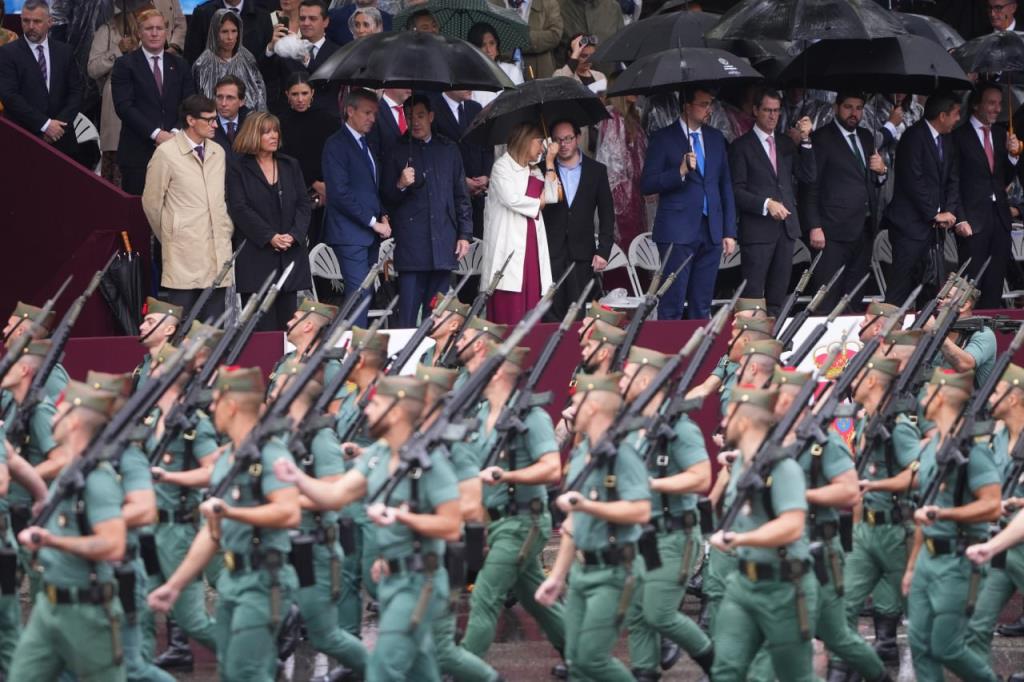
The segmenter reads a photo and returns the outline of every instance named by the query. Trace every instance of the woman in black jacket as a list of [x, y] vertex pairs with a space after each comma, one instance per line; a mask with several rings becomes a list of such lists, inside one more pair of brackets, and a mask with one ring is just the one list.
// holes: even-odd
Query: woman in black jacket
[[226, 187], [229, 214], [235, 226], [234, 239], [236, 249], [243, 239], [247, 241], [235, 264], [235, 278], [237, 289], [245, 300], [257, 292], [268, 275], [273, 272], [282, 273], [287, 266], [294, 263], [294, 268], [277, 297], [275, 304], [262, 319], [257, 329], [261, 331], [284, 330], [297, 308], [297, 291], [311, 287], [307, 243], [311, 205], [299, 161], [278, 152], [282, 142], [280, 122], [276, 116], [263, 112], [254, 112], [247, 117], [237, 135], [233, 147], [238, 157], [228, 170]]

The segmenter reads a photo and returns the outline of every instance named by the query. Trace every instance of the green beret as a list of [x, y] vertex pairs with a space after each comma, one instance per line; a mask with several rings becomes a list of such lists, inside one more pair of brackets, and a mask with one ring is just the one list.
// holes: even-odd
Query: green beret
[[265, 386], [261, 370], [255, 367], [247, 368], [232, 366], [223, 366], [218, 369], [214, 388], [222, 393], [231, 392], [257, 393], [262, 395], [265, 391]]
[[733, 389], [729, 403], [740, 405], [744, 404], [754, 406], [765, 410], [773, 413], [778, 396], [778, 390], [756, 388], [748, 386], [738, 386]]
[[733, 311], [734, 313], [758, 311], [767, 312], [767, 308], [766, 299], [762, 298], [738, 298]]
[[74, 408], [87, 408], [109, 418], [114, 411], [118, 396], [113, 393], [106, 391], [97, 390], [82, 382], [70, 380], [64, 392], [63, 400], [68, 403]]
[[409, 399], [424, 402], [425, 400], [427, 386], [426, 382], [418, 378], [402, 376], [384, 376], [378, 380], [375, 389], [377, 394], [398, 399]]
[[375, 351], [387, 356], [388, 352], [389, 337], [387, 334], [376, 332], [371, 335], [368, 331], [369, 330], [354, 326], [352, 329], [352, 347], [360, 351]]
[[194, 320], [189, 331], [186, 335], [185, 339], [191, 341], [201, 334], [209, 332], [209, 334], [204, 341], [204, 346], [212, 350], [216, 347], [224, 333], [221, 329]]
[[888, 335], [885, 340], [887, 344], [909, 346], [916, 346], [926, 333], [923, 329], [906, 329], [904, 330], [895, 330]]
[[624, 312], [615, 310], [602, 304], [598, 301], [592, 301], [587, 308], [585, 317], [595, 320], [599, 320], [615, 326], [621, 326], [627, 317]]
[[112, 393], [126, 397], [131, 395], [132, 391], [133, 379], [131, 373], [115, 374], [88, 370], [85, 383], [93, 389]]
[[311, 313], [319, 315], [329, 320], [333, 320], [337, 314], [339, 309], [335, 306], [313, 300], [309, 298], [303, 298], [298, 307], [299, 311], [306, 314]]
[[584, 343], [588, 340], [594, 340], [600, 343], [606, 343], [613, 346], [620, 346], [625, 340], [626, 335], [625, 331], [618, 327], [603, 321], [598, 320], [593, 323], [589, 337], [582, 342]]
[[772, 336], [775, 318], [770, 317], [764, 318], [734, 317], [733, 324], [734, 329], [741, 333], [749, 331], [761, 333], [767, 336]]
[[1024, 368], [1014, 363], [1009, 363], [1001, 378], [1012, 386], [1020, 388], [1024, 388]]
[[899, 360], [893, 358], [889, 358], [879, 355], [874, 355], [865, 366], [866, 369], [878, 371], [891, 377], [895, 377], [899, 375], [899, 368], [900, 364]]
[[605, 391], [620, 394], [619, 382], [622, 375], [621, 373], [617, 372], [603, 375], [585, 374], [579, 374], [574, 391], [586, 393], [593, 391]]
[[651, 349], [634, 346], [629, 349], [628, 362], [644, 366], [649, 366], [659, 370], [667, 364], [671, 356]]
[[173, 316], [179, 320], [183, 319], [184, 308], [181, 306], [161, 301], [151, 296], [146, 299], [144, 307], [143, 314], [146, 315], [152, 314]]
[[899, 311], [899, 307], [891, 304], [876, 301], [872, 301], [867, 308], [867, 315], [874, 317], [888, 317], [894, 315]]
[[56, 312], [52, 310], [48, 313], [45, 319], [40, 318], [43, 312], [42, 308], [18, 301], [12, 316], [27, 320], [31, 320], [40, 324], [48, 330], [53, 330], [57, 320]]
[[491, 322], [478, 316], [476, 316], [467, 320], [466, 327], [468, 329], [489, 334], [494, 340], [501, 341], [505, 336], [508, 330], [508, 326]]
[[806, 383], [812, 379], [813, 374], [810, 372], [799, 371], [792, 367], [775, 367], [773, 374], [772, 383], [780, 386], [794, 386], [801, 389]]
[[445, 391], [451, 390], [459, 374], [459, 370], [436, 367], [418, 364], [415, 371], [415, 378], [428, 384], [436, 385]]
[[959, 373], [954, 370], [942, 368], [935, 368], [931, 377], [929, 383], [940, 387], [945, 386], [956, 388], [969, 393], [973, 392], [975, 373], [971, 370], [965, 372]]
[[52, 342], [48, 339], [32, 340], [24, 349], [22, 352], [23, 355], [31, 355], [41, 357], [45, 357], [49, 352], [52, 346]]
[[178, 350], [178, 348], [169, 342], [164, 342], [158, 350], [153, 362], [153, 366], [157, 367], [168, 361]]
[[444, 301], [445, 296], [438, 294], [435, 298], [431, 305], [431, 309], [434, 315], [438, 316], [449, 313], [454, 313], [464, 317], [468, 317], [471, 307], [470, 305], [460, 302], [456, 297], [452, 297], [448, 303], [443, 308], [439, 305]]
[[783, 348], [781, 342], [776, 339], [772, 338], [749, 342], [744, 349], [744, 355], [748, 355], [759, 354], [768, 356], [779, 361]]

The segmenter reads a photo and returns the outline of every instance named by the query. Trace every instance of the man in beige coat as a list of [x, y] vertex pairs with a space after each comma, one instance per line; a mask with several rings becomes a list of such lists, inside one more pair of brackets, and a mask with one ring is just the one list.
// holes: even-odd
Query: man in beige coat
[[[182, 102], [183, 129], [158, 146], [148, 165], [142, 201], [144, 211], [162, 251], [161, 299], [190, 310], [204, 288], [210, 286], [223, 264], [231, 256], [233, 225], [228, 215], [225, 202], [226, 153], [220, 145], [212, 142], [217, 121], [216, 104], [202, 95], [191, 95]], [[230, 274], [199, 313], [198, 320], [219, 316], [224, 311], [226, 287], [233, 281]]]
[[510, 8], [516, 11], [528, 22], [530, 46], [522, 51], [524, 56], [523, 75], [527, 80], [550, 77], [555, 70], [556, 64], [553, 52], [562, 38], [563, 30], [563, 23], [560, 10], [559, 0], [489, 0], [497, 6]]

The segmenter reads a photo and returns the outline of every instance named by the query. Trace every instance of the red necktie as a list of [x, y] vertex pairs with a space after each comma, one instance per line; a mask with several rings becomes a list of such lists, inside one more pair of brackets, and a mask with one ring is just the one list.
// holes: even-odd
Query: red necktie
[[991, 130], [990, 126], [981, 126], [984, 133], [984, 150], [989, 166], [990, 172], [994, 172], [994, 152], [991, 137]]
[[404, 112], [404, 108], [400, 105], [396, 105], [392, 108], [395, 110], [398, 123], [398, 127], [401, 134], [405, 134], [407, 130], [407, 124], [406, 117]]

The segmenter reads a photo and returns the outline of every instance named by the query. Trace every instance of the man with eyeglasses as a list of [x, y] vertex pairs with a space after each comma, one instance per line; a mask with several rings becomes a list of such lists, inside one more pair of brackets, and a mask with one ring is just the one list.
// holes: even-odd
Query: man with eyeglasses
[[[584, 155], [579, 148], [580, 129], [570, 121], [559, 121], [551, 127], [554, 144], [558, 144], [558, 153], [555, 162], [555, 170], [561, 186], [560, 200], [543, 208], [552, 272], [563, 273], [571, 264], [575, 265], [564, 286], [559, 290], [553, 312], [556, 317], [563, 316], [571, 302], [578, 298], [587, 284], [607, 267], [613, 242], [614, 218], [614, 206], [606, 166]], [[597, 214], [596, 239], [594, 219], [595, 210]]]
[[1017, 4], [1016, 0], [987, 0], [987, 12], [989, 21], [992, 28], [993, 32], [1004, 31], [1012, 31], [1016, 30], [1015, 14], [1017, 9]]

